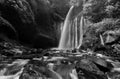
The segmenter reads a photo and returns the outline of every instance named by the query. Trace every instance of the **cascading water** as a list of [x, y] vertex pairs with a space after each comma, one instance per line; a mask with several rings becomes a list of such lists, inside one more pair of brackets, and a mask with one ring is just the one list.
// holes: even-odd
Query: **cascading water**
[[67, 50], [71, 50], [77, 48], [75, 49], [79, 49], [82, 43], [83, 37], [83, 30], [84, 20], [83, 16], [79, 15], [77, 15], [74, 19], [73, 16], [73, 12], [75, 8], [75, 6], [71, 6], [71, 7], [68, 12], [68, 13], [64, 22], [63, 28], [61, 34], [61, 36], [59, 44], [58, 49]]
[[72, 13], [72, 11], [74, 7], [75, 6], [71, 6], [70, 10], [69, 10], [65, 20], [64, 23], [62, 31], [60, 40], [59, 44], [58, 49], [67, 49], [72, 48], [70, 44], [71, 39], [70, 38], [70, 33], [71, 25], [70, 27], [71, 23], [70, 20]]
[[[6, 64], [5, 68], [1, 69], [0, 72], [0, 79], [19, 79], [22, 73], [23, 73], [24, 67], [29, 61], [30, 60], [27, 60], [19, 59], [14, 61], [10, 64]], [[19, 71], [15, 73], [15, 72], [14, 73], [16, 74], [11, 73], [14, 71], [15, 71], [15, 69], [15, 67], [17, 71], [17, 67]], [[12, 72], [12, 70], [13, 70], [13, 71]], [[6, 73], [7, 73], [7, 74], [6, 75]]]
[[82, 44], [83, 38], [83, 32], [84, 20], [83, 16], [81, 16], [80, 25], [79, 24], [80, 28], [79, 32], [80, 36], [79, 34], [80, 38], [79, 39], [79, 45], [78, 43], [77, 49], [79, 49]]

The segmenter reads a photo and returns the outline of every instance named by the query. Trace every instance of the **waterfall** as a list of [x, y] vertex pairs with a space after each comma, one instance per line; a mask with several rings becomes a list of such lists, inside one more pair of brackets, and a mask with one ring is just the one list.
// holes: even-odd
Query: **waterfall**
[[69, 10], [65, 20], [64, 23], [62, 31], [60, 40], [59, 44], [58, 49], [68, 49], [72, 48], [70, 44], [71, 42], [71, 38], [70, 40], [71, 36], [70, 34], [71, 26], [71, 22], [70, 18], [71, 20], [72, 11], [74, 7], [75, 6], [71, 6], [70, 10]]
[[63, 27], [61, 34], [61, 37], [59, 43], [58, 49], [66, 50], [79, 49], [82, 44], [83, 36], [83, 32], [84, 20], [83, 16], [79, 15], [77, 15], [74, 19], [73, 16], [73, 12], [75, 7], [74, 6], [70, 6], [72, 7], [70, 8], [64, 22]]
[[80, 29], [79, 33], [80, 31], [79, 35], [80, 33], [79, 37], [80, 36], [79, 40], [79, 44], [77, 48], [78, 50], [81, 46], [83, 41], [83, 32], [84, 20], [83, 16], [81, 16], [80, 25]]

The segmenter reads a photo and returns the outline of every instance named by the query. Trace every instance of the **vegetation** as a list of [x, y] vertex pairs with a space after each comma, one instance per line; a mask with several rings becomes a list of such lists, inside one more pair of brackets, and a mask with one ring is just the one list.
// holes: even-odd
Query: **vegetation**
[[[114, 41], [118, 38], [119, 38], [120, 21], [119, 17], [120, 15], [119, 12], [120, 14], [120, 7], [119, 9], [120, 3], [120, 1], [118, 0], [98, 0], [100, 1], [96, 0], [87, 0], [84, 5], [83, 12], [84, 17], [88, 20], [86, 21], [89, 21], [89, 24], [86, 26], [88, 27], [86, 33], [84, 35], [84, 39], [88, 40], [90, 41], [88, 41], [90, 46], [94, 48], [96, 46], [102, 46], [101, 45], [100, 40], [100, 36], [101, 34], [105, 43], [108, 37], [108, 35], [111, 36], [107, 33], [113, 32], [115, 33], [110, 34], [112, 35], [111, 37], [115, 39], [112, 41]], [[85, 40], [83, 41], [86, 42]], [[85, 46], [84, 43], [83, 45]], [[119, 41], [118, 39], [117, 41]], [[92, 45], [96, 45], [94, 46]]]
[[[68, 10], [69, 3], [66, 2], [71, 1], [75, 1], [73, 0], [66, 0], [63, 2], [65, 6], [62, 5], [62, 1], [58, 0], [1, 0], [0, 3], [0, 58], [0, 79], [120, 79], [120, 18], [120, 1], [118, 0], [83, 0], [83, 10], [82, 12], [84, 17], [87, 22], [85, 30], [83, 37], [83, 42], [81, 47], [79, 51], [75, 50], [61, 50], [50, 48], [52, 49], [44, 49], [44, 50], [40, 48], [39, 49], [26, 46], [27, 45], [21, 45], [19, 41], [13, 41], [14, 38], [17, 38], [17, 35], [21, 35], [21, 37], [23, 37], [27, 38], [28, 39], [23, 41], [31, 40], [30, 41], [30, 43], [33, 43], [33, 40], [41, 46], [46, 45], [49, 43], [48, 41], [53, 38], [48, 39], [40, 38], [35, 38], [39, 41], [34, 40], [33, 37], [35, 37], [36, 33], [37, 30], [38, 32], [38, 28], [35, 27], [42, 24], [44, 21], [43, 26], [41, 26], [39, 32], [47, 33], [48, 35], [48, 36], [40, 33], [39, 35], [41, 35], [47, 38], [49, 38], [49, 34], [50, 35], [55, 36], [55, 39], [59, 39], [59, 33], [57, 34], [53, 34], [55, 33], [59, 30], [60, 31], [60, 27], [59, 23], [61, 23], [64, 19], [66, 15], [65, 15]], [[17, 15], [11, 16], [7, 15], [7, 11], [9, 15], [13, 13], [12, 12]], [[49, 23], [50, 21], [50, 27], [44, 27]], [[47, 18], [43, 20], [45, 21], [39, 20], [42, 18]], [[59, 29], [56, 27], [54, 27], [58, 25], [59, 25]], [[52, 40], [51, 42], [56, 42], [56, 40]], [[41, 12], [45, 13], [44, 17]], [[30, 36], [26, 37], [26, 33]], [[39, 6], [38, 3], [42, 3]], [[82, 1], [80, 0], [74, 0], [77, 1]], [[22, 29], [23, 33], [20, 32]], [[16, 37], [11, 37], [14, 35]], [[10, 39], [11, 40], [6, 40], [6, 39]], [[42, 15], [41, 17], [38, 15]], [[19, 26], [19, 28], [15, 28]], [[32, 33], [32, 37], [31, 36]]]

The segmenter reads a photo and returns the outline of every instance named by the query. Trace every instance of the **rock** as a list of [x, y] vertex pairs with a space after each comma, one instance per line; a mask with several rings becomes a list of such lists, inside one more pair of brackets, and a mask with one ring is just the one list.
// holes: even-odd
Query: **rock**
[[44, 48], [49, 48], [57, 46], [57, 41], [49, 36], [45, 35], [39, 35], [34, 39], [34, 43], [33, 44], [35, 48], [41, 48], [46, 49]]
[[0, 16], [0, 39], [3, 40], [8, 40], [8, 38], [16, 40], [15, 39], [17, 40], [18, 36], [16, 31], [14, 27], [6, 20]]
[[28, 14], [29, 11], [27, 10], [24, 10], [24, 8], [28, 9], [27, 8], [27, 3], [26, 6], [24, 5], [25, 6], [20, 5], [20, 0], [19, 3], [17, 2], [18, 0], [17, 1], [11, 0], [7, 1], [9, 0], [4, 0], [4, 2], [5, 3], [1, 4], [0, 5], [1, 16], [11, 23], [18, 33], [19, 39], [21, 42], [27, 43], [31, 43], [33, 38], [34, 38], [34, 37], [36, 33], [35, 27], [33, 23], [32, 16], [30, 18], [30, 13]]
[[[36, 46], [41, 48], [56, 47], [58, 46], [59, 39], [60, 37], [60, 33], [61, 23], [65, 21], [64, 20], [69, 9], [72, 4], [72, 1], [74, 2], [73, 0], [66, 0], [61, 1], [57, 0], [3, 0], [1, 1], [0, 2], [0, 8], [1, 16], [6, 19], [9, 23], [11, 23], [18, 33], [19, 39], [19, 41], [23, 43], [24, 44], [29, 44], [34, 47], [36, 47]], [[76, 13], [79, 13], [78, 10], [82, 5], [81, 0], [75, 0], [75, 1], [79, 1], [80, 5], [79, 3], [80, 6], [76, 8], [74, 12], [75, 12], [74, 15], [76, 15]], [[35, 42], [38, 41], [39, 43], [39, 45]], [[47, 47], [44, 46], [47, 45], [49, 44], [49, 46]], [[77, 2], [74, 3], [76, 4]], [[43, 41], [44, 40], [46, 41]]]
[[[58, 46], [53, 42], [58, 42], [58, 40], [59, 36], [58, 36], [56, 28], [57, 29], [61, 27], [57, 27], [60, 23], [62, 20], [59, 15], [58, 13], [57, 15], [51, 7], [49, 3], [50, 2], [47, 2], [43, 0], [33, 0], [35, 1], [31, 0], [4, 0], [0, 2], [0, 8], [1, 16], [6, 19], [9, 23], [11, 23], [18, 33], [19, 39], [19, 41], [23, 43], [24, 44], [31, 44], [34, 48], [34, 45], [38, 47], [39, 47], [37, 43], [35, 42], [37, 41], [39, 42], [41, 49], [43, 44], [43, 49], [45, 45], [47, 45], [46, 41], [49, 41], [50, 43], [49, 47], [56, 46]], [[42, 41], [45, 40], [44, 42]], [[46, 37], [47, 36], [49, 37]], [[40, 40], [37, 40], [38, 39]]]

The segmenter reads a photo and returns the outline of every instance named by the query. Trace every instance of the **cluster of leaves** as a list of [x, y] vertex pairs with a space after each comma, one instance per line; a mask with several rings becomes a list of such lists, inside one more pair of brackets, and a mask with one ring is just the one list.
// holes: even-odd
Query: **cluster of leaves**
[[100, 1], [96, 0], [87, 0], [87, 1], [84, 5], [83, 12], [84, 14], [90, 21], [95, 23], [98, 22], [102, 21], [104, 18], [119, 18], [120, 16], [120, 1], [118, 0], [98, 0]]
[[82, 6], [84, 6], [83, 9], [84, 16], [88, 17], [86, 18], [88, 19], [92, 22], [96, 22], [94, 23], [101, 21], [106, 15], [104, 8], [105, 8], [105, 0], [98, 0], [100, 1], [96, 0], [89, 0]]
[[108, 16], [108, 17], [115, 18], [119, 18], [120, 16], [120, 1], [118, 0], [107, 0], [107, 5], [105, 10]]

